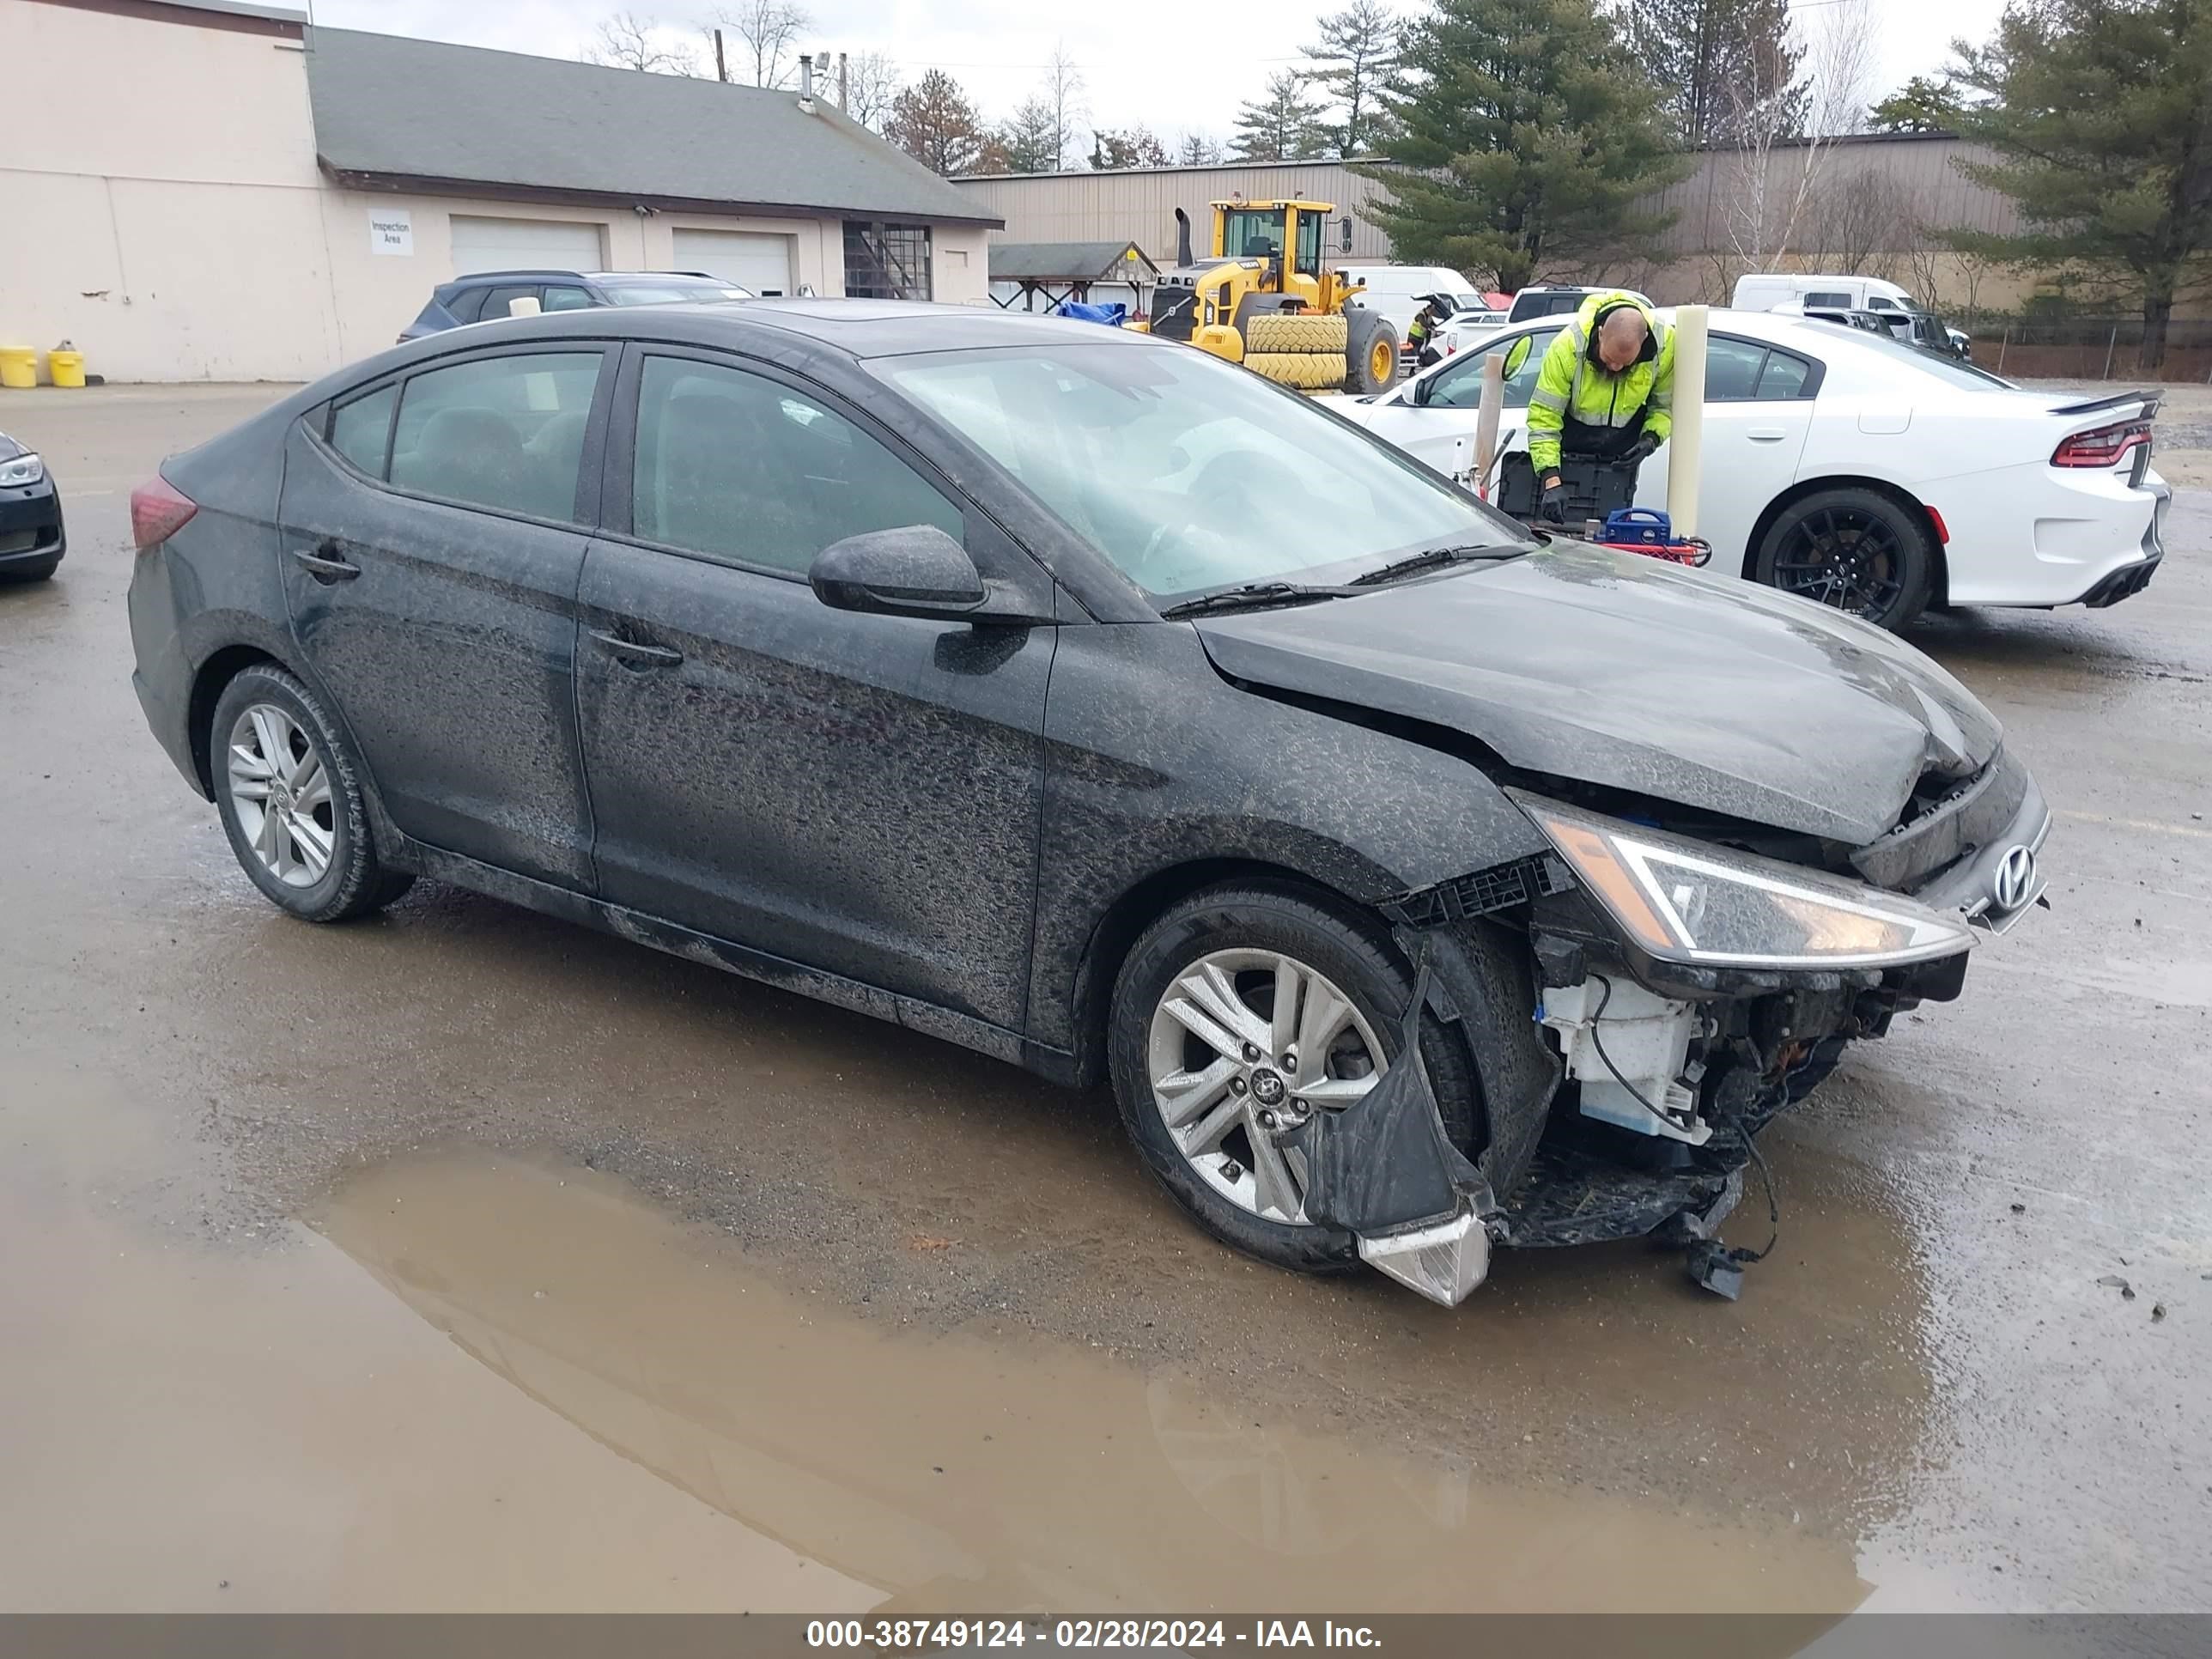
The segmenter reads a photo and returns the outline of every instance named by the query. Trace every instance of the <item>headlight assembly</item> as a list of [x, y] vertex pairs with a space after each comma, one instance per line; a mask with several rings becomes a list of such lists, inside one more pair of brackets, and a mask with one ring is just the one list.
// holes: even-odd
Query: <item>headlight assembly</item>
[[1632, 945], [1660, 960], [1697, 964], [1808, 969], [1901, 965], [1956, 954], [1971, 948], [1974, 939], [1966, 920], [1851, 880], [1656, 830], [1514, 790], [1507, 792], [1540, 829]]
[[41, 457], [34, 453], [27, 453], [0, 462], [0, 488], [28, 486], [39, 483], [46, 474]]

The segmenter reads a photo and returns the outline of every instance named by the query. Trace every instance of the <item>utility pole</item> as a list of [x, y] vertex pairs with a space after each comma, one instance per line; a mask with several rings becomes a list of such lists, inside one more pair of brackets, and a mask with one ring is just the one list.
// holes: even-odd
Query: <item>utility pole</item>
[[837, 54], [838, 92], [838, 105], [841, 113], [849, 113], [848, 95], [848, 52], [842, 51]]
[[726, 83], [729, 79], [726, 61], [723, 31], [718, 27], [712, 31], [718, 81]]

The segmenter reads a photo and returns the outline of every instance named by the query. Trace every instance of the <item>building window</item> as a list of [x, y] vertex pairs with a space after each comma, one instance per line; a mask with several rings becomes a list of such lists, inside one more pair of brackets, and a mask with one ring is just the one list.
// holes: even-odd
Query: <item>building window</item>
[[849, 297], [926, 301], [932, 297], [930, 231], [927, 226], [845, 222], [845, 294]]

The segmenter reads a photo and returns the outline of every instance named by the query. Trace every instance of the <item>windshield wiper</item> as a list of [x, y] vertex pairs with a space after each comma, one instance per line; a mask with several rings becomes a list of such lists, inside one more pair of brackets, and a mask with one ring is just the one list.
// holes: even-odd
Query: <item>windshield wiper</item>
[[1174, 618], [1207, 612], [1302, 603], [1344, 596], [1352, 591], [1347, 587], [1303, 585], [1279, 580], [1247, 584], [1194, 598], [1164, 608], [1159, 614], [1164, 618]]
[[1487, 545], [1449, 546], [1425, 550], [1352, 579], [1352, 586], [1370, 586], [1431, 569], [1461, 562], [1499, 561], [1524, 556], [1534, 550], [1532, 545], [1516, 544], [1504, 546]]

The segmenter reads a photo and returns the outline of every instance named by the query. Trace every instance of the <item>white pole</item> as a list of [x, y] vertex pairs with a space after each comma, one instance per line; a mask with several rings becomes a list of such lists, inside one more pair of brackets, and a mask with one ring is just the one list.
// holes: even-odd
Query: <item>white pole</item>
[[1680, 538], [1697, 533], [1702, 461], [1702, 421], [1705, 389], [1709, 310], [1703, 305], [1679, 307], [1675, 312], [1673, 425], [1669, 446], [1668, 509], [1674, 532]]
[[1493, 350], [1484, 361], [1476, 438], [1474, 471], [1476, 494], [1486, 501], [1492, 471], [1496, 457], [1498, 433], [1502, 409], [1504, 352]]

